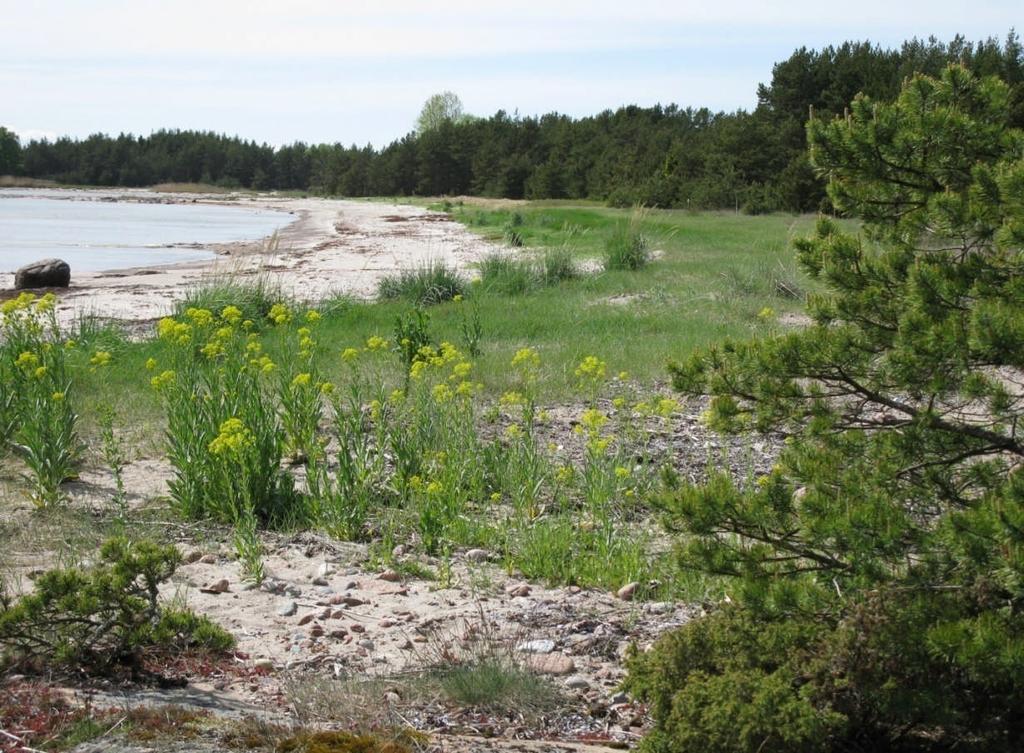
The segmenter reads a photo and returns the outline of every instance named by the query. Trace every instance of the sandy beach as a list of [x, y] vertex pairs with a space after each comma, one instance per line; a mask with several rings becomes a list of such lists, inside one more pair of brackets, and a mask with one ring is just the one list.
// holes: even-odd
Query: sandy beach
[[[413, 206], [383, 202], [281, 197], [270, 195], [169, 194], [138, 190], [68, 190], [47, 197], [67, 200], [202, 203], [277, 210], [291, 213], [296, 218], [273, 238], [203, 246], [219, 254], [215, 260], [97, 272], [72, 272], [71, 288], [60, 292], [59, 316], [66, 322], [85, 314], [128, 322], [146, 322], [165, 315], [189, 289], [211, 278], [245, 279], [263, 274], [295, 299], [312, 302], [340, 294], [366, 298], [374, 294], [378, 280], [389, 273], [437, 259], [464, 271], [492, 246], [440, 213]], [[13, 274], [0, 274], [0, 290], [11, 294]]]

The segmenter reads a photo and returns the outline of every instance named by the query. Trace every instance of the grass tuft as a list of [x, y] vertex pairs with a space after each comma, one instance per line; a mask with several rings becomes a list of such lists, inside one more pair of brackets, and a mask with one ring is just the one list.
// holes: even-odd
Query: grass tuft
[[457, 295], [462, 295], [465, 291], [467, 282], [455, 269], [438, 260], [432, 260], [413, 268], [403, 270], [396, 274], [386, 276], [379, 281], [377, 288], [378, 297], [383, 300], [398, 300], [403, 299], [418, 305], [432, 305], [453, 299]]

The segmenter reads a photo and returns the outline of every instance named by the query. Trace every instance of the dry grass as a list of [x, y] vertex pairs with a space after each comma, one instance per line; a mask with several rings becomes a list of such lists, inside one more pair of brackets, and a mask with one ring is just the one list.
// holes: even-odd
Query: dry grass
[[177, 183], [171, 182], [158, 184], [148, 187], [152, 191], [162, 193], [210, 194], [225, 194], [237, 192], [223, 187], [210, 184], [185, 182]]
[[60, 184], [54, 181], [26, 177], [7, 175], [0, 175], [0, 188], [50, 188], [59, 187]]

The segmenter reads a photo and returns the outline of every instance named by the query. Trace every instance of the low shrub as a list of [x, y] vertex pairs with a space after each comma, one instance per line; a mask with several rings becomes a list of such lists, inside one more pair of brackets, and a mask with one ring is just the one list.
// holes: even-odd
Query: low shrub
[[233, 646], [233, 637], [206, 618], [183, 609], [164, 607], [159, 601], [159, 586], [173, 575], [181, 560], [177, 548], [146, 541], [131, 542], [120, 537], [107, 541], [100, 550], [98, 563], [88, 568], [61, 568], [49, 570], [36, 579], [34, 591], [17, 599], [0, 591], [0, 649], [4, 663], [28, 669], [75, 668], [91, 672], [108, 670], [116, 664], [137, 668], [144, 653], [173, 653], [188, 649], [223, 651]]
[[549, 285], [553, 285], [565, 281], [578, 278], [579, 272], [569, 248], [563, 247], [546, 249], [540, 260], [540, 265], [544, 282]]

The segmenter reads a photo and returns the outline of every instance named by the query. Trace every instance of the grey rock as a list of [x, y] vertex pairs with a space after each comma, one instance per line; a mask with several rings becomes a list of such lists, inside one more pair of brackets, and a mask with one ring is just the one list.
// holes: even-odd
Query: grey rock
[[289, 617], [295, 615], [297, 611], [297, 604], [293, 601], [287, 601], [277, 609], [277, 614], [283, 617]]
[[567, 688], [578, 690], [585, 690], [590, 687], [590, 683], [586, 678], [579, 675], [572, 675], [566, 679], [565, 684]]
[[71, 271], [68, 263], [60, 259], [48, 258], [23, 266], [15, 272], [15, 289], [29, 289], [53, 287], [67, 288], [70, 283]]
[[465, 555], [468, 561], [476, 563], [482, 563], [488, 561], [489, 555], [486, 550], [475, 548], [477, 549], [470, 549]]

